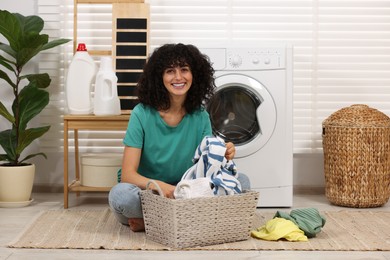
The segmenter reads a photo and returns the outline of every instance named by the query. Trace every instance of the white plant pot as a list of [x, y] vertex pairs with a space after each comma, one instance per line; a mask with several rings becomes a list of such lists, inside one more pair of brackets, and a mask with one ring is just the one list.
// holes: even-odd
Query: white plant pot
[[0, 165], [0, 207], [21, 207], [29, 205], [32, 201], [31, 196], [34, 179], [35, 171], [35, 164], [23, 166], [4, 166]]

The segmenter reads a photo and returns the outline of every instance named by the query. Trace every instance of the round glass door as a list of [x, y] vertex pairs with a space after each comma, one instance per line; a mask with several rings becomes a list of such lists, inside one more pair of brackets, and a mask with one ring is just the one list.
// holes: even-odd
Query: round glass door
[[233, 142], [236, 146], [236, 157], [238, 158], [247, 156], [259, 150], [270, 140], [276, 125], [277, 112], [275, 104], [271, 95], [265, 87], [257, 80], [249, 76], [238, 74], [226, 74], [216, 78], [215, 83], [217, 87], [216, 92], [207, 105], [207, 110], [210, 116], [213, 131], [213, 135], [221, 138], [226, 142]]
[[222, 138], [227, 142], [232, 142], [236, 145], [243, 145], [255, 139], [261, 132], [260, 125], [256, 116], [256, 112], [262, 101], [256, 94], [246, 87], [236, 84], [223, 88], [221, 90], [217, 91], [208, 104], [207, 109], [210, 116], [213, 132], [213, 134]]

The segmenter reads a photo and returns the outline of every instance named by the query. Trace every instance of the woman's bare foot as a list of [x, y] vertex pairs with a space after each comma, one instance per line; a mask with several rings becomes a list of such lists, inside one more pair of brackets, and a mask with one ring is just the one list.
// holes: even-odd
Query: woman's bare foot
[[134, 232], [146, 231], [145, 230], [145, 226], [143, 218], [130, 218], [128, 219], [128, 223], [130, 227], [130, 229]]

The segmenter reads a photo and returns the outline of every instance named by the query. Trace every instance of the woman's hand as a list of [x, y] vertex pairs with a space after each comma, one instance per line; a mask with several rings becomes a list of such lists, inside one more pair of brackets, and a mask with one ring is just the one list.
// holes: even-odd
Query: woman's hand
[[225, 158], [228, 160], [232, 160], [234, 158], [235, 154], [235, 145], [231, 142], [227, 142], [225, 146], [226, 146]]
[[[174, 186], [161, 181], [156, 181], [162, 191], [164, 196], [168, 198], [174, 198], [174, 191], [176, 187]], [[157, 189], [152, 183], [152, 186], [151, 186], [153, 190], [157, 191]]]

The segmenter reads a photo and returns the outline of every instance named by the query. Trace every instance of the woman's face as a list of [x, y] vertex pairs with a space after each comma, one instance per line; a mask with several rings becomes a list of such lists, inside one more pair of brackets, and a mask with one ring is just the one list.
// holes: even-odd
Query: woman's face
[[177, 66], [168, 68], [164, 70], [163, 75], [163, 81], [164, 85], [172, 97], [173, 96], [183, 96], [185, 97], [192, 84], [192, 79], [193, 79], [191, 70], [189, 66], [185, 65], [186, 66]]

